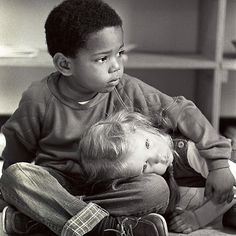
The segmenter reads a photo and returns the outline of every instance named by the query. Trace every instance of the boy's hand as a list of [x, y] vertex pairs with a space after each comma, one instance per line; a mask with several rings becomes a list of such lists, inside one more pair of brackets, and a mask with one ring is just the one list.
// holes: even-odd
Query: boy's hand
[[210, 171], [207, 178], [206, 182], [205, 191], [205, 196], [209, 199], [213, 198], [212, 199], [215, 203], [219, 203], [219, 204], [227, 201], [228, 203], [232, 201], [234, 195], [233, 190], [233, 186], [235, 182], [234, 178], [229, 168], [221, 168], [223, 169], [218, 169]]
[[170, 231], [178, 233], [183, 233], [188, 234], [200, 228], [195, 215], [192, 211], [188, 210], [184, 210], [177, 208], [170, 218], [170, 219], [168, 222], [168, 227]]

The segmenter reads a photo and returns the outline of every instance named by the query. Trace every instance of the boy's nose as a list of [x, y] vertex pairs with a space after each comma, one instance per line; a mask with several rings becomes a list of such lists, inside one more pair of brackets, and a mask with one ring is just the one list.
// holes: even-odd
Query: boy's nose
[[112, 60], [111, 67], [110, 71], [111, 69], [111, 72], [114, 72], [120, 70], [120, 62], [115, 58], [113, 59]]

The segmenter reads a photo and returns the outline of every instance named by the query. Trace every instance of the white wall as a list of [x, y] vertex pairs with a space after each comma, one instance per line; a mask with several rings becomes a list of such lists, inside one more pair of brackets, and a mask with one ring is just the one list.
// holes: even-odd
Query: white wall
[[44, 24], [47, 16], [50, 10], [61, 1], [59, 0], [0, 0], [0, 27], [1, 31], [0, 38], [0, 44], [15, 45], [26, 45], [38, 48], [46, 48], [45, 40], [44, 35]]
[[[180, 0], [176, 1], [170, 0], [105, 0], [109, 3], [116, 9], [123, 18], [126, 42], [138, 44], [138, 50], [145, 51], [174, 52], [178, 51], [189, 52], [197, 52], [197, 44], [198, 12], [197, 12], [199, 0]], [[44, 31], [44, 23], [49, 11], [62, 0], [0, 0], [0, 44], [19, 45], [34, 47], [40, 49], [46, 49]], [[39, 80], [52, 70], [47, 69], [33, 68], [21, 68], [7, 67], [5, 68], [0, 68], [0, 114], [11, 113], [17, 106], [22, 93], [30, 84], [32, 81]], [[158, 71], [138, 70], [135, 74], [145, 78], [146, 81], [166, 92], [175, 95], [183, 94], [190, 98], [194, 99], [194, 88], [195, 78], [194, 71]]]
[[[228, 81], [222, 85], [222, 91], [221, 110], [221, 115], [227, 117], [236, 117], [236, 72], [234, 71], [230, 71], [229, 74]], [[225, 32], [225, 38], [224, 51], [227, 53], [231, 53], [234, 58], [236, 58], [236, 49], [232, 44], [231, 40], [236, 40], [236, 1], [228, 1], [227, 10], [227, 14]]]

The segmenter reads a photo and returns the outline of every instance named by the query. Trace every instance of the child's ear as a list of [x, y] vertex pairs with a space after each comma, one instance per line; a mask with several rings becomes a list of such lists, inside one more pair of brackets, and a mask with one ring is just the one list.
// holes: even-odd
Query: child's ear
[[70, 59], [62, 54], [63, 53], [56, 53], [53, 57], [53, 61], [55, 68], [65, 76], [71, 76], [72, 74]]

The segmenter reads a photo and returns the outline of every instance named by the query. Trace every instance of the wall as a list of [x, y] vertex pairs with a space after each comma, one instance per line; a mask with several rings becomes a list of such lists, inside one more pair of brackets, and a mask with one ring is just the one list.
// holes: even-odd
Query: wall
[[[234, 71], [230, 71], [229, 74], [228, 81], [222, 85], [222, 91], [221, 110], [221, 115], [225, 117], [236, 117], [236, 72]], [[227, 10], [227, 14], [225, 32], [225, 37], [224, 52], [232, 54], [232, 57], [236, 58], [236, 49], [232, 44], [231, 40], [236, 40], [236, 1], [228, 1]]]
[[[114, 6], [123, 18], [126, 42], [138, 45], [138, 50], [145, 51], [174, 52], [178, 51], [189, 52], [195, 52], [198, 50], [197, 45], [198, 12], [197, 12], [199, 0], [177, 0], [179, 1], [167, 0], [163, 1], [151, 0], [147, 1], [143, 0], [105, 0], [113, 6]], [[46, 49], [44, 34], [44, 22], [50, 10], [62, 0], [1, 0], [0, 5], [0, 44], [19, 45], [34, 47], [40, 49]], [[17, 106], [22, 93], [30, 84], [32, 81], [39, 80], [54, 69], [26, 68], [17, 68], [7, 67], [0, 70], [0, 114], [10, 114]], [[131, 74], [142, 78], [147, 82], [174, 96], [182, 94], [189, 98], [194, 100], [195, 75], [194, 71], [176, 70], [169, 71], [165, 70], [140, 70], [130, 70]]]

